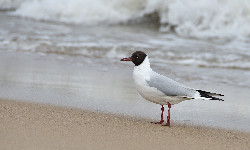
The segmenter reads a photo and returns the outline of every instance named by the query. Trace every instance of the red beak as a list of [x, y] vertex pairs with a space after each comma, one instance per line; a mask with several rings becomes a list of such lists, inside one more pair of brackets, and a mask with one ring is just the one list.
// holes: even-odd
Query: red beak
[[123, 58], [119, 61], [132, 61], [132, 58], [130, 57], [128, 58]]

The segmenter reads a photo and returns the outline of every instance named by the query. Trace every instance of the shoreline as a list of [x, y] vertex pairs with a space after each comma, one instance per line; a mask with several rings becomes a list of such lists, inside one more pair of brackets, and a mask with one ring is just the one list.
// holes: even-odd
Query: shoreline
[[[66, 106], [90, 110], [98, 110], [115, 114], [123, 114], [127, 116], [139, 116], [145, 118], [156, 119], [157, 122], [160, 115], [159, 113], [160, 107], [143, 99], [135, 89], [132, 77], [132, 66], [128, 65], [120, 65], [114, 64], [108, 65], [104, 68], [97, 63], [84, 65], [76, 65], [76, 62], [84, 63], [79, 57], [66, 57], [62, 60], [55, 59], [58, 55], [50, 55], [42, 56], [35, 54], [29, 54], [21, 52], [6, 52], [0, 51], [0, 58], [2, 62], [0, 65], [0, 75], [1, 79], [0, 90], [0, 97], [12, 100], [23, 100], [31, 102], [51, 104], [52, 105]], [[248, 101], [248, 89], [243, 87], [235, 86], [231, 86], [227, 84], [223, 84], [219, 82], [200, 82], [200, 77], [195, 76], [190, 78], [179, 80], [178, 72], [182, 72], [183, 66], [176, 65], [174, 70], [168, 67], [166, 70], [156, 67], [156, 71], [164, 75], [168, 75], [167, 70], [171, 72], [169, 77], [174, 79], [188, 86], [224, 94], [226, 101], [222, 102], [200, 101], [185, 101], [175, 106], [171, 114], [176, 122], [226, 129], [244, 131], [250, 131], [249, 121], [250, 122], [250, 101]], [[191, 67], [188, 74], [192, 75], [196, 69]], [[205, 68], [202, 72], [217, 72]], [[97, 74], [102, 74], [101, 78]], [[12, 60], [10, 64], [8, 60]], [[116, 72], [124, 72], [119, 74]], [[237, 103], [234, 102], [237, 98]], [[192, 110], [189, 108], [192, 106]]]
[[151, 124], [148, 120], [137, 118], [110, 114], [72, 108], [25, 102], [0, 99], [0, 128], [0, 149], [84, 149], [157, 149], [186, 149], [188, 146], [188, 149], [250, 149], [250, 133], [234, 130], [218, 129], [209, 127], [186, 125], [182, 125], [174, 122], [171, 127], [164, 127], [160, 125]]

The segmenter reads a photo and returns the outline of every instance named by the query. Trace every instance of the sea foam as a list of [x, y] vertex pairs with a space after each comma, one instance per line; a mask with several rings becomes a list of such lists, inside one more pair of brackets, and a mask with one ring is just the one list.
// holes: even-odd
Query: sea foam
[[[70, 23], [93, 25], [94, 24], [110, 24], [129, 23], [129, 22], [142, 19], [146, 16], [151, 16], [156, 13], [159, 17], [160, 32], [169, 32], [170, 29], [177, 33], [178, 35], [186, 37], [191, 37], [207, 39], [218, 38], [249, 40], [250, 36], [250, 1], [246, 0], [188, 0], [190, 1], [182, 0], [106, 0], [28, 0], [24, 0], [19, 2], [18, 4], [13, 4], [17, 7], [14, 14], [20, 16], [32, 18], [40, 20], [46, 20]], [[11, 0], [4, 0], [6, 5], [13, 5], [8, 3]]]

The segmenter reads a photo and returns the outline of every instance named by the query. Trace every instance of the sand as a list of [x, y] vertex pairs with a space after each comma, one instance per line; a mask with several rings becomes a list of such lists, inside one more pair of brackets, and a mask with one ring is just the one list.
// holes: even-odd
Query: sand
[[0, 150], [7, 150], [23, 149], [27, 150], [46, 149], [60, 150], [67, 149], [82, 149], [86, 150], [91, 149], [106, 149], [110, 150], [127, 149], [184, 149], [244, 149], [250, 149], [250, 133], [246, 133], [238, 131], [234, 131], [197, 126], [189, 126], [181, 124], [173, 123], [170, 128], [164, 126], [153, 124], [148, 120], [123, 116], [119, 116], [112, 114], [107, 114], [98, 112], [94, 112], [78, 109], [54, 106], [7, 100], [0, 100]]

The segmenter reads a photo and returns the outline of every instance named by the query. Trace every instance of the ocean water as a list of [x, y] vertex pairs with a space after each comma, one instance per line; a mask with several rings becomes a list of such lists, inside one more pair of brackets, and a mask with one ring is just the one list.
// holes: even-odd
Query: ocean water
[[65, 0], [21, 0], [17, 1], [9, 0], [1, 0], [0, 5], [2, 9], [17, 9], [13, 14], [20, 16], [41, 20], [59, 21], [60, 22], [91, 25], [96, 24], [112, 24], [134, 22], [139, 22], [146, 19], [153, 21], [156, 20], [160, 27], [159, 30], [163, 32], [171, 32], [172, 29], [181, 36], [188, 37], [195, 37], [201, 39], [224, 38], [227, 40], [237, 39], [249, 42], [250, 30], [249, 32], [250, 16], [249, 18], [250, 10], [250, 1], [246, 0], [198, 0], [191, 0], [187, 1], [183, 0], [106, 0], [98, 1], [100, 0], [73, 0], [69, 1]]
[[18, 1], [6, 0], [0, 0], [0, 98], [4, 98], [37, 102], [115, 113], [146, 118], [156, 120], [160, 118], [160, 106], [147, 102], [137, 93], [133, 84], [132, 74], [133, 64], [126, 62], [119, 62], [120, 58], [127, 57], [137, 50], [145, 51], [149, 56], [152, 68], [156, 71], [187, 85], [195, 88], [224, 94], [225, 102], [207, 101], [186, 101], [172, 107], [172, 121], [187, 124], [194, 124], [246, 131], [250, 131], [250, 98], [248, 94], [250, 90], [250, 2], [246, 0], [235, 1], [231, 0], [206, 0], [196, 1], [170, 0], [166, 1], [160, 0], [140, 0], [136, 1], [110, 0], [97, 1], [81, 0], [22, 0]]

